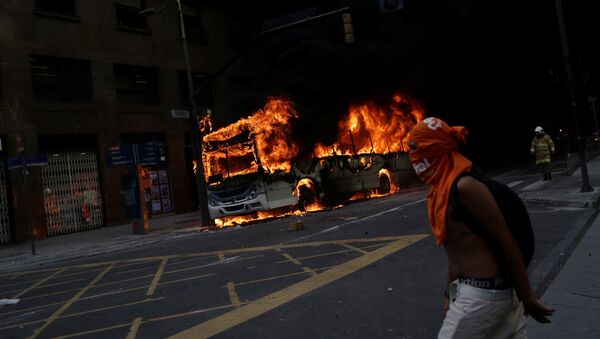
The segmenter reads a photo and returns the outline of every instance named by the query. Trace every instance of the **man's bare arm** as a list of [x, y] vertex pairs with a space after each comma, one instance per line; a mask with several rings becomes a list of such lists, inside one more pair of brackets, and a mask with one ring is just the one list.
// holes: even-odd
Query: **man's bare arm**
[[527, 272], [518, 246], [512, 235], [498, 206], [492, 194], [486, 186], [472, 177], [465, 177], [460, 179], [457, 185], [460, 200], [468, 211], [478, 220], [492, 240], [498, 244], [507, 263], [512, 277], [514, 281], [514, 286], [519, 296], [523, 302], [526, 312], [539, 322], [545, 323], [550, 322], [547, 316], [551, 315], [553, 311], [545, 306], [537, 299], [533, 293]]

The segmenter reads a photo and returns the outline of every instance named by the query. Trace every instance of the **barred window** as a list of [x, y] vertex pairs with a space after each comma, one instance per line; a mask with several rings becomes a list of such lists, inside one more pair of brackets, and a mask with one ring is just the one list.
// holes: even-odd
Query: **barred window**
[[[205, 89], [197, 95], [195, 99], [197, 104], [199, 108], [207, 108], [212, 107], [213, 103], [212, 88], [210, 87], [203, 87]], [[189, 99], [188, 89], [187, 76], [185, 71], [178, 71], [178, 75], [181, 98], [183, 104], [189, 106], [191, 103]], [[192, 72], [192, 79], [194, 92], [202, 87], [206, 85], [206, 81], [211, 75], [206, 73]]]
[[146, 17], [139, 14], [138, 12], [143, 9], [145, 4], [143, 0], [116, 0], [115, 3], [117, 25], [134, 28], [147, 29], [147, 21]]
[[116, 79], [116, 86], [117, 96], [120, 103], [130, 104], [153, 105], [159, 104], [158, 72], [158, 68], [119, 64], [115, 64], [114, 67]]
[[86, 60], [70, 59], [36, 55], [31, 55], [30, 60], [34, 100], [41, 102], [88, 102], [92, 101], [91, 86], [91, 77], [90, 62]]
[[76, 16], [76, 9], [74, 0], [35, 0], [35, 9], [44, 12], [63, 15], [72, 16]]

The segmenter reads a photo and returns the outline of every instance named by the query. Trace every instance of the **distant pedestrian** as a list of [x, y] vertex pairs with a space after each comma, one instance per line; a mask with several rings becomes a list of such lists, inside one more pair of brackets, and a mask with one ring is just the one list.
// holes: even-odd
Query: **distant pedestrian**
[[541, 173], [543, 174], [543, 181], [552, 180], [551, 171], [552, 167], [551, 162], [551, 156], [555, 151], [554, 143], [550, 136], [544, 132], [542, 127], [539, 126], [534, 129], [535, 135], [532, 141], [530, 151], [532, 155], [535, 155], [536, 161], [536, 165]]
[[[416, 124], [410, 133], [408, 142], [410, 158], [416, 173], [422, 181], [431, 186], [428, 195], [428, 214], [437, 245], [444, 245], [448, 259], [448, 288], [444, 294], [444, 304], [445, 318], [437, 338], [526, 338], [524, 313], [543, 323], [551, 322], [548, 318], [554, 311], [541, 303], [533, 293], [526, 269], [526, 263], [516, 233], [508, 224], [515, 225], [511, 214], [520, 213], [515, 209], [505, 208], [504, 201], [499, 200], [500, 195], [492, 192], [491, 179], [486, 179], [472, 170], [472, 162], [457, 152], [459, 142], [465, 143], [467, 131], [464, 127], [450, 127], [440, 119], [428, 118]], [[518, 199], [526, 218], [529, 223], [526, 209]]]

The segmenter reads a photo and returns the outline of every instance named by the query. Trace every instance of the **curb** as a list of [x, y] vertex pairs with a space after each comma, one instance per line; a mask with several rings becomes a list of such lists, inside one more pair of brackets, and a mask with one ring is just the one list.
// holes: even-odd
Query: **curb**
[[555, 207], [565, 207], [588, 208], [598, 208], [600, 202], [596, 201], [573, 201], [557, 200], [553, 200], [538, 198], [527, 198], [521, 197], [522, 201], [526, 203], [545, 205]]
[[49, 257], [39, 253], [37, 257], [33, 257], [30, 253], [26, 254], [24, 253], [13, 255], [14, 260], [7, 260], [0, 263], [0, 267], [3, 272], [15, 272], [23, 270], [37, 269], [41, 269], [68, 262], [74, 260], [109, 254], [113, 254], [126, 249], [138, 249], [143, 246], [157, 243], [166, 239], [175, 239], [200, 234], [200, 232], [187, 232], [184, 234], [175, 234], [172, 232], [163, 231], [145, 239], [131, 238], [118, 242], [113, 242], [109, 245], [101, 244], [85, 249], [76, 249], [53, 256]]

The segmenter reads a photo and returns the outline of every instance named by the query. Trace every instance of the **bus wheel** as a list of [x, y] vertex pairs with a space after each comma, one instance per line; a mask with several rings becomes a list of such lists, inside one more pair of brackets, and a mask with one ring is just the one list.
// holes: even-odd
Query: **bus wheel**
[[306, 207], [314, 203], [316, 199], [315, 193], [310, 187], [304, 186], [300, 186], [299, 189], [298, 209], [303, 212], [306, 211]]
[[381, 175], [379, 178], [380, 185], [378, 191], [379, 194], [386, 194], [390, 192], [391, 190], [391, 185], [390, 180], [387, 175]]

